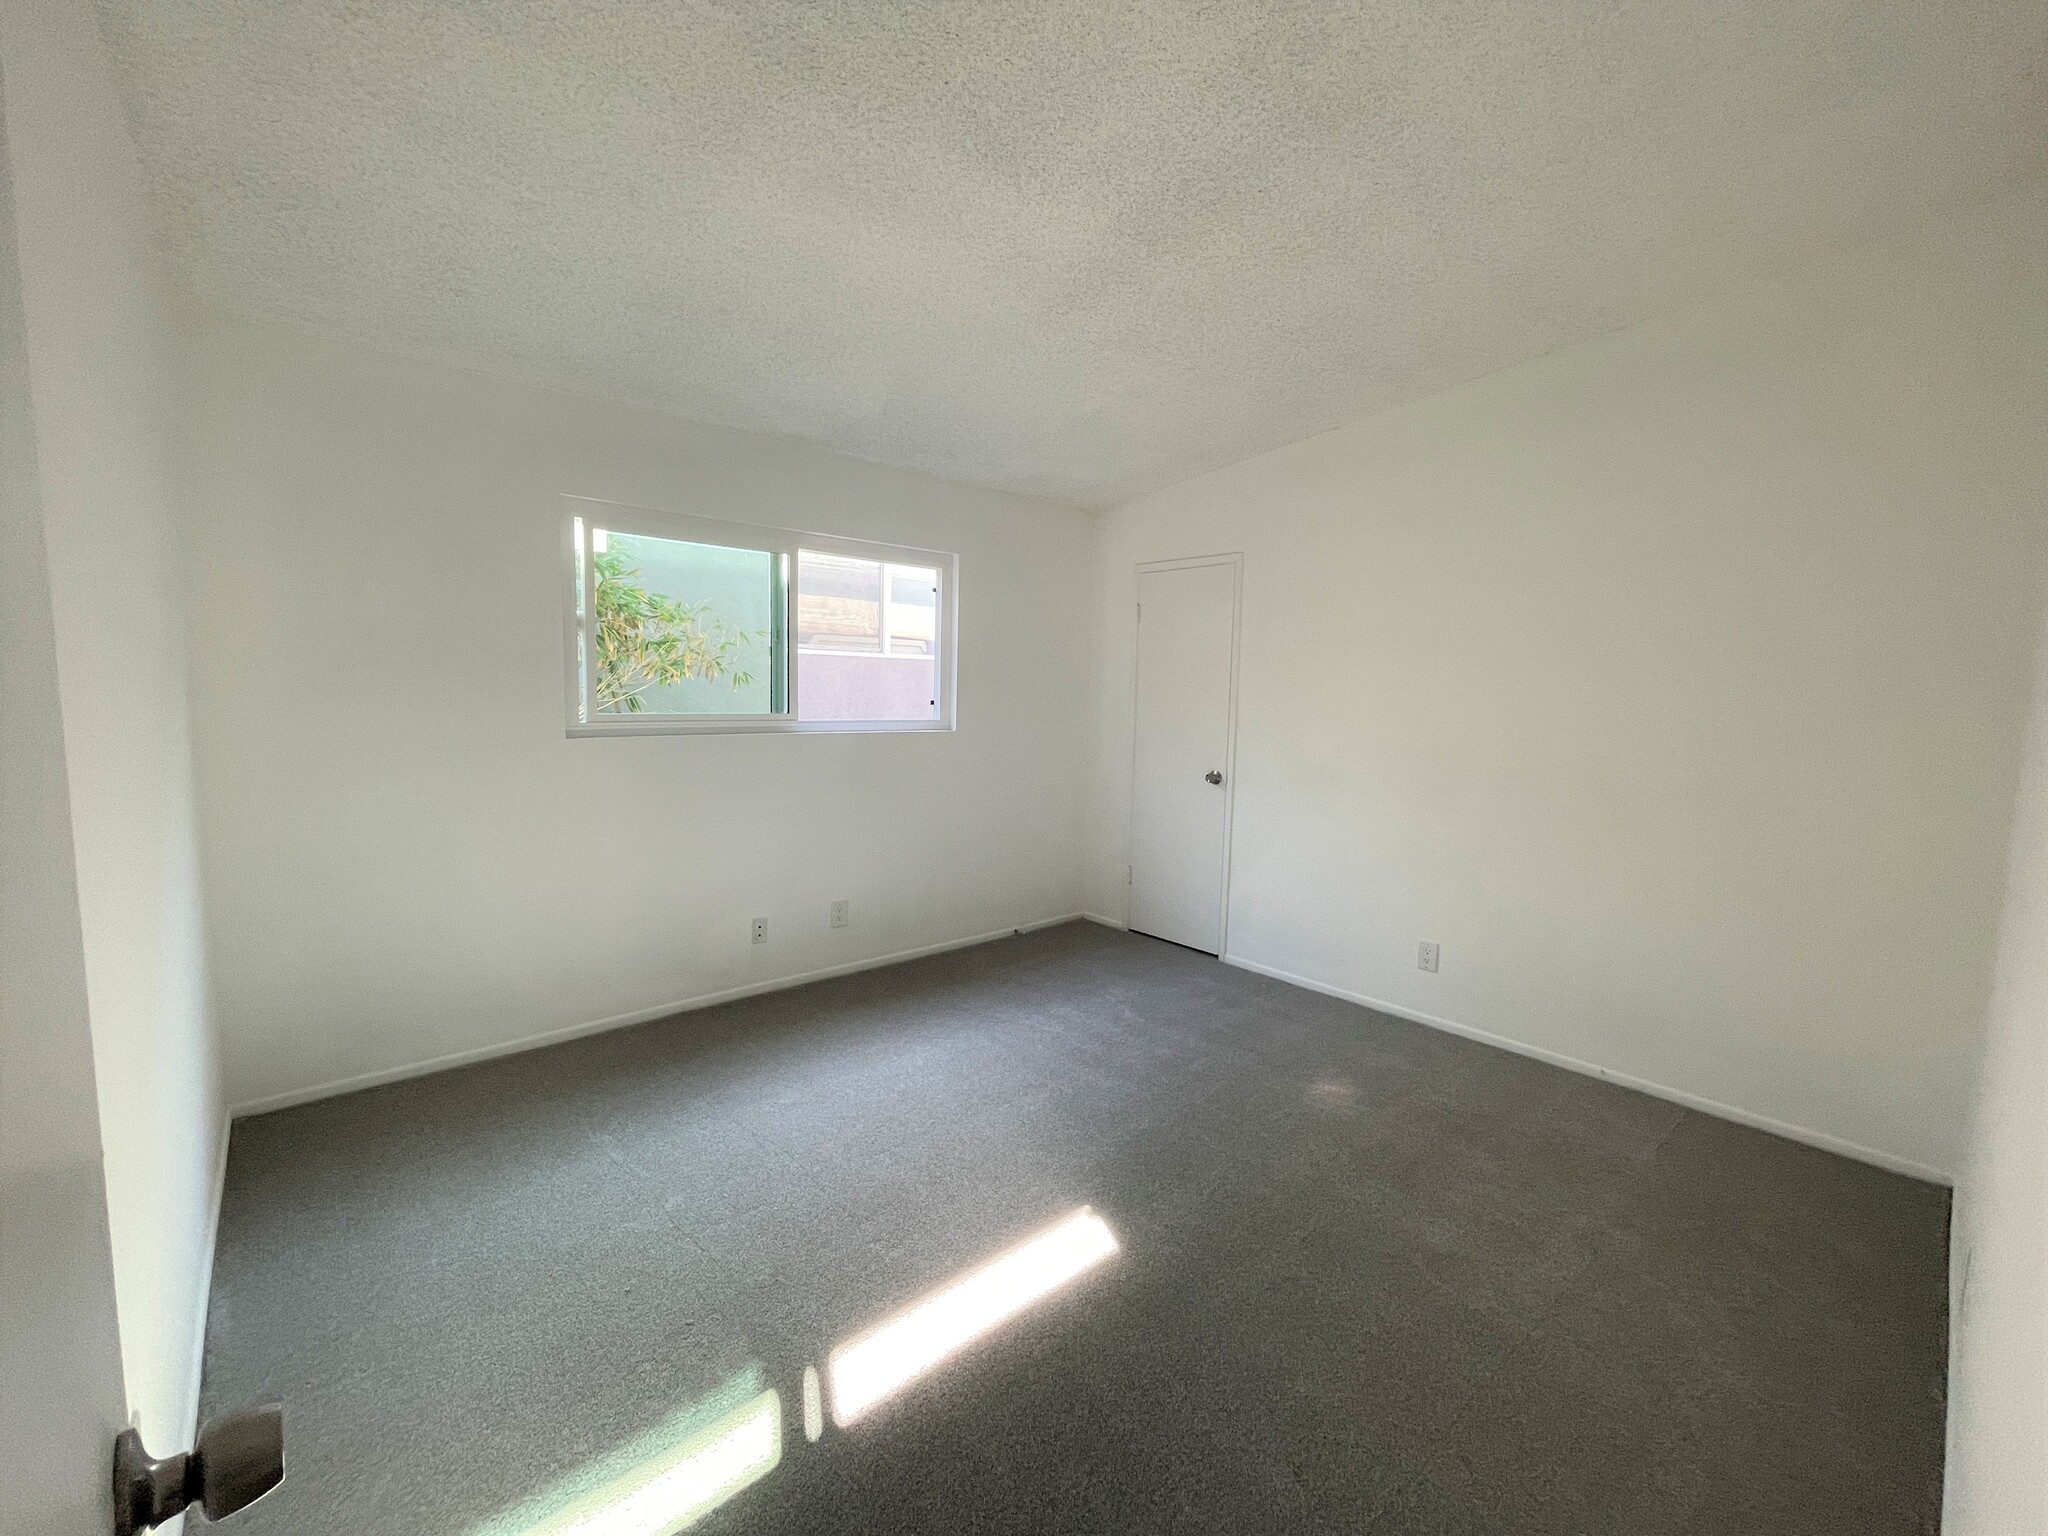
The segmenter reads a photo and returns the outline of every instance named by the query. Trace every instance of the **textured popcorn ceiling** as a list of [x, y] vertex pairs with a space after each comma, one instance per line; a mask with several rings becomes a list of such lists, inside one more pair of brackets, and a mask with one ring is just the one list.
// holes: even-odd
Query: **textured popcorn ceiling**
[[2030, 175], [2048, 151], [2048, 0], [1734, 0], [1308, 3], [684, 0], [102, 0], [170, 257], [189, 287], [212, 304], [732, 425], [793, 433], [864, 457], [1086, 502], [1107, 504], [1711, 293], [1919, 208]]

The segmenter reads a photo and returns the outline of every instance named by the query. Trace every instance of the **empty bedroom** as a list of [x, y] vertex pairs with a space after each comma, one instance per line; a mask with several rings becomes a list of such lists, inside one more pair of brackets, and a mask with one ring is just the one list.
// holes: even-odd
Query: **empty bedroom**
[[1381, 1536], [2018, 1536], [2048, 1532], [2048, 1084], [2048, 0], [1548, 0], [1535, 4], [786, 0], [0, 0], [0, 1531], [442, 1536], [1365, 1531]]

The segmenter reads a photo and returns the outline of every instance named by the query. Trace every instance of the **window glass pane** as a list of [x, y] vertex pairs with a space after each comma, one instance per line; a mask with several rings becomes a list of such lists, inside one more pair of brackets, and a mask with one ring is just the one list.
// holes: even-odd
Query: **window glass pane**
[[800, 550], [798, 613], [799, 716], [806, 720], [912, 721], [938, 719], [937, 614], [938, 570]]
[[824, 649], [863, 653], [879, 653], [882, 648], [883, 570], [881, 562], [803, 551], [800, 555], [798, 643], [801, 649]]
[[887, 567], [889, 599], [885, 619], [887, 631], [885, 650], [890, 655], [933, 655], [936, 649], [936, 623], [939, 573], [934, 569], [892, 564]]
[[778, 635], [783, 601], [782, 558], [774, 553], [592, 529], [591, 548], [595, 580], [591, 703], [596, 714], [742, 715], [775, 713], [783, 708]]

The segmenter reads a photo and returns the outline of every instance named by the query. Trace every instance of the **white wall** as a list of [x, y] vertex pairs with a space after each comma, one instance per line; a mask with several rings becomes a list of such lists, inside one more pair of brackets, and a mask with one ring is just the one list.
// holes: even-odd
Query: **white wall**
[[[182, 494], [192, 522], [194, 705], [218, 1002], [230, 1100], [240, 1107], [741, 987], [1074, 913], [1079, 901], [1095, 569], [1096, 515], [853, 461], [789, 442], [710, 429], [267, 329], [196, 315], [182, 352]], [[960, 558], [959, 728], [955, 733], [566, 739], [564, 727], [562, 493], [956, 551]], [[851, 898], [853, 926], [830, 931], [827, 906]], [[769, 918], [771, 942], [749, 944], [753, 916]]]
[[19, 270], [82, 939], [126, 1389], [152, 1445], [183, 1444], [196, 1404], [216, 1176], [224, 1132], [208, 1017], [191, 782], [178, 577], [174, 574], [164, 431], [164, 339], [138, 169], [87, 0], [9, 0], [0, 11], [0, 58], [15, 201]]
[[[1229, 952], [1241, 959], [1735, 1108], [1922, 1171], [1956, 1167], [1986, 991], [2048, 525], [2048, 197], [2039, 186], [1771, 285], [1607, 336], [1150, 496], [1112, 513], [1104, 539], [1104, 652], [1092, 906], [1123, 912], [1134, 562], [1233, 550], [1246, 554]], [[1415, 969], [1421, 939], [1442, 944], [1440, 974]]]
[[2032, 730], [2010, 849], [2009, 876], [1974, 1126], [1954, 1219], [1955, 1288], [1945, 1530], [1953, 1536], [1991, 1536], [2048, 1530], [2048, 1282], [2048, 969], [2048, 628], [2044, 628], [2037, 665]]

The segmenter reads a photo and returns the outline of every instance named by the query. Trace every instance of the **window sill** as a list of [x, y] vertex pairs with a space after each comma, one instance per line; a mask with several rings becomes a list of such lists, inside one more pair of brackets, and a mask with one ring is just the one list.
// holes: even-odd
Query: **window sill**
[[657, 718], [573, 723], [566, 728], [567, 738], [750, 734], [820, 734], [879, 733], [886, 734], [948, 732], [956, 729], [952, 721], [803, 721], [783, 719], [689, 719]]

